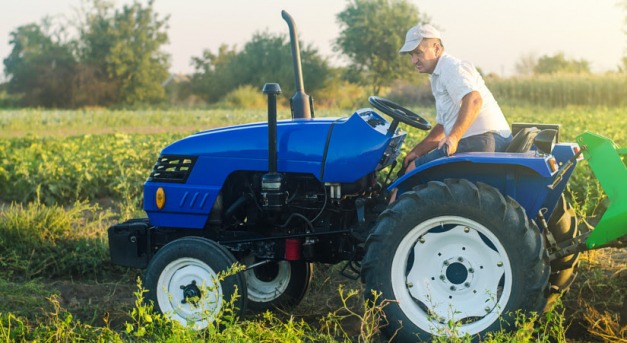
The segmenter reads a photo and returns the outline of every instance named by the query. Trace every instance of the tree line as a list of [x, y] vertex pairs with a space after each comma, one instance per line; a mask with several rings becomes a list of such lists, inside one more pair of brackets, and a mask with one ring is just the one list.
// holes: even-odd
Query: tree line
[[[7, 93], [19, 99], [19, 105], [64, 108], [74, 108], [90, 106], [133, 106], [166, 103], [171, 100], [167, 92], [169, 86], [169, 55], [161, 49], [168, 41], [168, 17], [156, 13], [153, 0], [145, 4], [136, 1], [118, 8], [106, 0], [93, 0], [86, 4], [79, 15], [78, 24], [59, 23], [45, 17], [41, 22], [21, 25], [10, 33], [11, 52], [4, 60], [4, 72], [9, 81], [0, 86]], [[416, 7], [406, 0], [351, 0], [337, 18], [341, 31], [334, 43], [334, 49], [350, 62], [346, 67], [333, 67], [313, 46], [301, 43], [302, 68], [308, 93], [314, 94], [324, 89], [338, 88], [338, 84], [355, 84], [368, 89], [371, 94], [378, 94], [383, 87], [389, 87], [401, 81], [412, 82], [421, 77], [414, 72], [411, 64], [398, 54], [398, 48], [402, 45], [407, 28], [431, 20]], [[293, 70], [290, 43], [286, 34], [258, 32], [240, 49], [224, 44], [215, 52], [204, 50], [201, 55], [192, 58], [194, 72], [177, 86], [177, 98], [196, 97], [207, 103], [216, 103], [233, 91], [246, 86], [260, 87], [267, 82], [279, 82], [285, 95], [294, 93]], [[582, 60], [569, 60], [562, 53], [537, 59], [525, 56], [516, 66], [519, 73], [536, 74], [562, 72], [589, 73], [589, 62]], [[74, 36], [69, 33], [72, 27], [76, 28]]]

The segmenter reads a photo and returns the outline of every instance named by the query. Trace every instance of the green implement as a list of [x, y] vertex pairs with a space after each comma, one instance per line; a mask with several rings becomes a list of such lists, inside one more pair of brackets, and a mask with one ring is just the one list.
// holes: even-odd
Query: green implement
[[627, 235], [627, 168], [624, 159], [627, 154], [627, 148], [619, 148], [608, 138], [589, 132], [585, 132], [577, 137], [577, 143], [582, 147], [584, 156], [609, 199], [610, 205], [586, 240], [587, 249], [595, 249]]

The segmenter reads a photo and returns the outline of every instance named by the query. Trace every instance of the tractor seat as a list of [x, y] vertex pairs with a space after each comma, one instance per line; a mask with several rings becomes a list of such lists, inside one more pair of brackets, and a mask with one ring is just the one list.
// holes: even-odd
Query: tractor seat
[[535, 137], [542, 131], [535, 127], [526, 127], [521, 129], [515, 134], [510, 143], [506, 148], [505, 152], [518, 153], [523, 153], [529, 151], [533, 145]]

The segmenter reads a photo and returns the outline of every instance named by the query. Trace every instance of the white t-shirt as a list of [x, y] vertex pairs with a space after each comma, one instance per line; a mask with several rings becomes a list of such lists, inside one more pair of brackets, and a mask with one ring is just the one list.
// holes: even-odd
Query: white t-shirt
[[446, 136], [450, 133], [458, 117], [461, 101], [464, 96], [472, 91], [478, 91], [482, 98], [482, 106], [476, 119], [465, 133], [462, 138], [485, 133], [491, 131], [497, 132], [504, 137], [508, 137], [511, 133], [509, 126], [498, 104], [486, 86], [484, 81], [476, 69], [471, 63], [460, 60], [444, 52], [440, 57], [434, 71], [430, 76], [432, 90], [436, 104], [436, 121], [443, 126]]

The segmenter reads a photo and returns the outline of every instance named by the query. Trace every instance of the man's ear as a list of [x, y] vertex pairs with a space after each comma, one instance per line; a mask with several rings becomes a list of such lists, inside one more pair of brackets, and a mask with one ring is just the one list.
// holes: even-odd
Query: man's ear
[[442, 48], [441, 43], [440, 45], [437, 41], [435, 42], [434, 43], [434, 49], [436, 53], [436, 57], [437, 56], [439, 57], [441, 54], [443, 49]]

